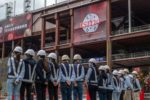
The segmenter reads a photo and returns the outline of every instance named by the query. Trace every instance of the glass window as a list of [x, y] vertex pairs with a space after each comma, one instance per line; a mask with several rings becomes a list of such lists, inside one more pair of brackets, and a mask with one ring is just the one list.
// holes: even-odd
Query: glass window
[[2, 6], [0, 6], [0, 20], [2, 20], [6, 18], [6, 5]]

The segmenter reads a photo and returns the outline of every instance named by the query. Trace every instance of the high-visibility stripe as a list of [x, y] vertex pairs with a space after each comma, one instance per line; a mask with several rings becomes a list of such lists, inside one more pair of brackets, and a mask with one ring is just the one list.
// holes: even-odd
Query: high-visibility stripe
[[54, 73], [54, 77], [52, 74], [53, 79], [56, 80], [58, 79], [58, 69], [56, 72], [56, 69], [53, 63], [51, 61], [52, 67], [52, 69]]
[[[20, 73], [21, 65], [23, 64], [23, 60], [21, 58], [19, 62], [17, 72], [16, 69], [14, 59], [15, 58], [10, 58], [11, 62], [9, 63], [13, 63], [11, 65], [12, 69], [13, 69], [14, 77], [18, 77]], [[13, 75], [8, 75], [12, 77]]]
[[80, 65], [79, 63], [77, 66], [77, 79], [79, 77], [79, 73]]
[[69, 65], [69, 74], [67, 71], [66, 66], [62, 63], [63, 68], [64, 68], [67, 79], [70, 79], [71, 75], [71, 73], [72, 67], [70, 63]]

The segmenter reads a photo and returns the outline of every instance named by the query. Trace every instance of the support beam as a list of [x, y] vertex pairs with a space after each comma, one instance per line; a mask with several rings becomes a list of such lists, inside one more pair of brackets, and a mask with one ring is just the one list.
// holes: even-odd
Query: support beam
[[74, 48], [72, 46], [70, 49], [70, 62], [73, 63], [74, 50]]
[[106, 38], [107, 36], [106, 40], [107, 38], [106, 43], [106, 48], [107, 52], [106, 56], [107, 60], [107, 65], [110, 66], [111, 70], [112, 68], [112, 43], [110, 38], [111, 32], [111, 0], [107, 0], [107, 19], [106, 26], [107, 24], [106, 33]]
[[128, 21], [129, 25], [128, 30], [129, 28], [128, 32], [131, 33], [132, 31], [132, 21], [131, 8], [131, 0], [128, 0]]
[[73, 9], [70, 9], [70, 13], [71, 21], [71, 30], [70, 28], [71, 36], [71, 41], [70, 39], [71, 44], [70, 53], [71, 63], [73, 63], [74, 50], [73, 41], [74, 37], [73, 33], [74, 29], [74, 20]]
[[60, 62], [59, 59], [59, 54], [58, 50], [55, 50], [55, 52], [57, 56], [57, 63]]
[[74, 30], [74, 20], [73, 9], [70, 10], [71, 22], [71, 42], [70, 40], [72, 47], [73, 45], [74, 33], [73, 34]]
[[45, 18], [42, 18], [42, 27], [41, 40], [41, 48], [42, 50], [45, 46], [45, 28], [46, 30], [45, 25], [46, 27], [45, 22]]
[[55, 37], [55, 46], [57, 47], [59, 45], [60, 37], [60, 31], [59, 33], [60, 23], [58, 13], [56, 13], [55, 16], [56, 24]]

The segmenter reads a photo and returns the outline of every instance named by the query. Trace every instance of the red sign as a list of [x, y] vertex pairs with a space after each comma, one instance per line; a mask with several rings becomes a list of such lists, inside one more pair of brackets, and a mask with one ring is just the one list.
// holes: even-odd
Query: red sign
[[74, 12], [74, 43], [90, 41], [90, 40], [94, 41], [92, 40], [98, 40], [100, 41], [106, 39], [106, 11], [107, 3], [105, 2], [101, 2], [99, 3], [93, 4], [79, 8], [75, 9]]
[[2, 39], [2, 37], [4, 37], [4, 41], [12, 40], [22, 38], [27, 36], [31, 36], [31, 32], [32, 20], [32, 15], [30, 14], [26, 14], [24, 15], [15, 17], [5, 20], [1, 22], [0, 23], [0, 32], [2, 35], [0, 37], [0, 42]]

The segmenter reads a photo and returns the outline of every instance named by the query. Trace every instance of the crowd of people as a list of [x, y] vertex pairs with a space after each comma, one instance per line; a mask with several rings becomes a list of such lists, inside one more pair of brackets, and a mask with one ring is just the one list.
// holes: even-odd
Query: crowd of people
[[[70, 59], [68, 55], [63, 55], [61, 58], [61, 62], [59, 65], [57, 62], [58, 55], [55, 53], [51, 53], [47, 56], [46, 52], [43, 50], [39, 50], [36, 55], [35, 55], [35, 51], [32, 49], [28, 49], [24, 54], [22, 47], [18, 46], [13, 50], [13, 54], [8, 60], [8, 77], [7, 81], [8, 89], [8, 100], [12, 100], [12, 96], [14, 96], [14, 100], [33, 100], [33, 96], [32, 93], [35, 88], [36, 96], [36, 100], [46, 100], [46, 88], [48, 88], [49, 100], [58, 100], [58, 89], [60, 86], [60, 89], [62, 100], [83, 100], [84, 91], [84, 87], [82, 86], [86, 86], [86, 88], [89, 94], [90, 98], [90, 100], [139, 100], [139, 93], [141, 89], [140, 83], [137, 77], [138, 73], [134, 70], [131, 74], [128, 69], [124, 69], [114, 70], [112, 71], [108, 65], [103, 65], [97, 66], [97, 61], [93, 58], [89, 59], [88, 64], [88, 69], [89, 70], [85, 71], [85, 68], [82, 63], [82, 58], [80, 54], [75, 54], [73, 58], [73, 63], [70, 63]], [[34, 58], [34, 56], [38, 56], [37, 62]], [[25, 58], [20, 57], [23, 53], [25, 56]]]

